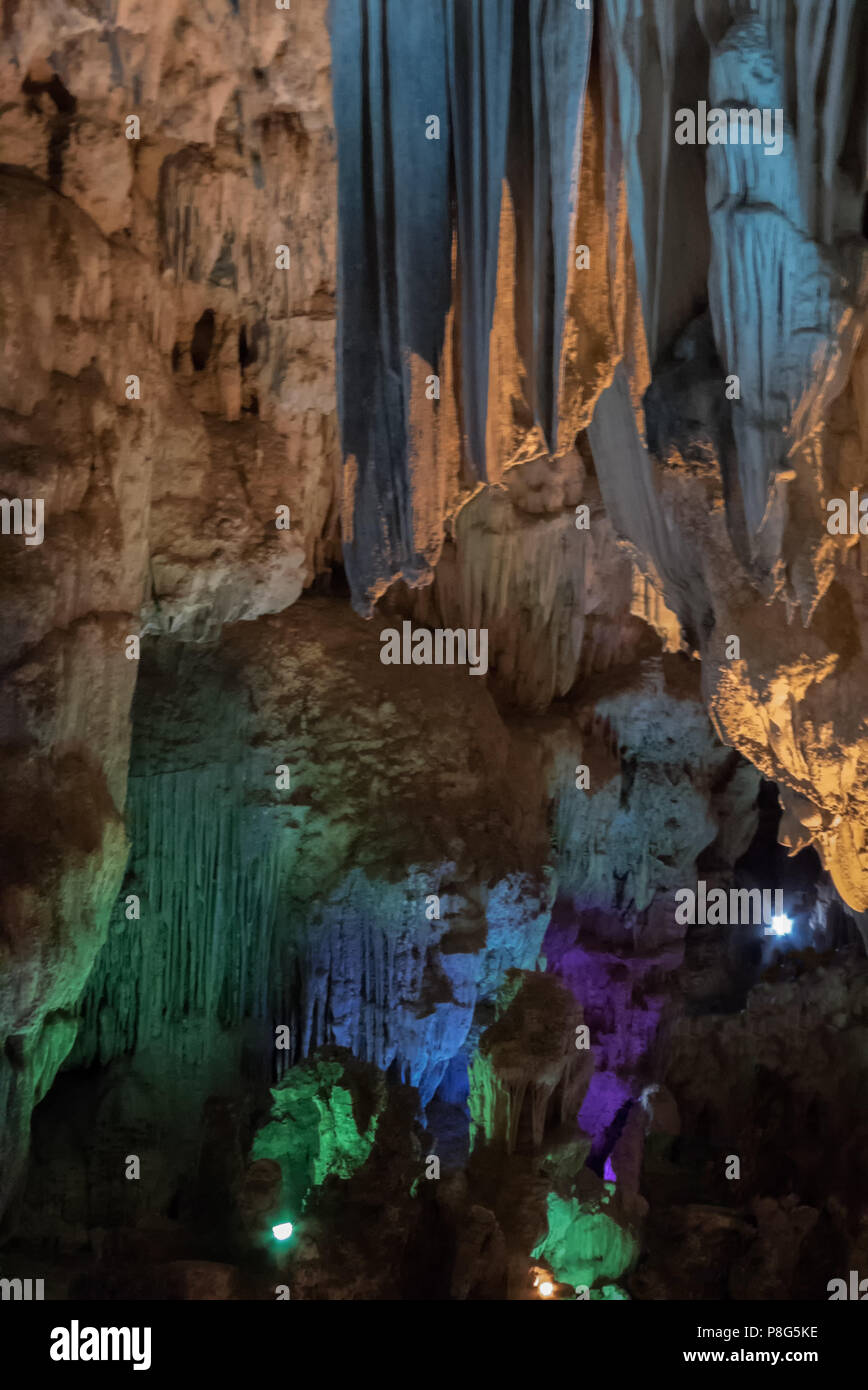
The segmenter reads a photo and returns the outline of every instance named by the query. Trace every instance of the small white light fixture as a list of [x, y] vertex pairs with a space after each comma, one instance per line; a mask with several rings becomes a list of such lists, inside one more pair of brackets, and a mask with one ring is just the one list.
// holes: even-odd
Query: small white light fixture
[[765, 934], [771, 934], [779, 936], [789, 935], [792, 931], [792, 922], [790, 918], [785, 915], [777, 915], [772, 918], [771, 926], [765, 929]]
[[272, 1228], [272, 1234], [277, 1241], [284, 1241], [289, 1239], [293, 1231], [293, 1225], [290, 1221], [276, 1224]]

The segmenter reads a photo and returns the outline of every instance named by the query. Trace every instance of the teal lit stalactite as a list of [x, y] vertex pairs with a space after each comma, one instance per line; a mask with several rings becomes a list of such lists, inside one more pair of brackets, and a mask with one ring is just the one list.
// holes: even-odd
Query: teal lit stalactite
[[[132, 856], [106, 941], [97, 957], [79, 1008], [81, 1024], [72, 1062], [89, 1065], [97, 1056], [102, 1063], [157, 1041], [187, 1051], [200, 1045], [203, 1061], [222, 1028], [238, 1028], [247, 1018], [266, 1020], [273, 1005], [268, 983], [278, 977], [272, 965], [290, 926], [284, 921], [287, 880], [294, 862], [295, 832], [282, 824], [280, 805], [262, 800], [274, 760], [267, 754], [251, 757], [248, 697], [222, 670], [219, 657], [194, 646], [158, 640], [145, 646], [133, 710], [133, 743], [126, 805]], [[141, 920], [126, 921], [123, 905], [129, 892], [141, 897]], [[195, 1019], [188, 1039], [183, 1027]]]
[[[273, 1001], [263, 995], [263, 982], [269, 981], [285, 880], [282, 864], [287, 848], [273, 811], [249, 804], [254, 771], [225, 764], [129, 778], [128, 805], [134, 854], [109, 935], [97, 958], [81, 1007], [82, 1027], [77, 1048], [78, 1060], [87, 1064], [98, 1054], [103, 1062], [156, 1038], [172, 1036], [171, 1025], [195, 1015], [215, 1028], [239, 1026], [246, 1017], [264, 1018]], [[122, 907], [127, 891], [140, 893], [143, 906], [141, 922], [125, 922]]]
[[551, 452], [557, 447], [558, 401], [566, 297], [580, 159], [584, 108], [592, 34], [591, 12], [547, 0], [522, 0], [515, 7], [511, 93], [511, 113], [507, 168], [516, 221], [516, 333], [519, 350], [527, 371], [529, 402]]
[[[450, 143], [444, 22], [441, 4], [406, 4], [406, 0], [332, 0], [330, 13], [333, 59], [333, 97], [337, 131], [339, 220], [338, 283], [338, 400], [344, 460], [355, 460], [354, 532], [344, 542], [344, 560], [356, 608], [366, 614], [381, 583], [400, 573], [411, 580], [427, 572], [427, 559], [415, 549], [409, 444], [410, 359], [414, 355], [437, 370], [451, 298]], [[440, 119], [440, 140], [426, 140], [426, 119], [431, 114]]]

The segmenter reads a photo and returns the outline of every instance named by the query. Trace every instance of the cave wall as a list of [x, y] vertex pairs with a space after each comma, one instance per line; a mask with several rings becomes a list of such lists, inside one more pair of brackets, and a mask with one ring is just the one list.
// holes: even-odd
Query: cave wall
[[[3, 240], [9, 251], [3, 281], [6, 363], [1, 390], [6, 492], [45, 499], [45, 541], [37, 548], [10, 537], [3, 547], [5, 825], [3, 1035], [9, 1042], [0, 1067], [10, 1120], [4, 1131], [3, 1191], [15, 1182], [26, 1141], [27, 1115], [75, 1039], [74, 1009], [106, 931], [129, 851], [124, 819], [136, 659], [129, 659], [128, 637], [152, 632], [203, 641], [229, 620], [281, 610], [292, 603], [335, 547], [338, 463], [333, 354], [336, 196], [328, 34], [322, 5], [287, 14], [257, 6], [78, 7], [49, 12], [26, 3], [8, 15], [3, 37]], [[276, 247], [290, 242], [290, 270], [276, 270]], [[290, 507], [291, 529], [274, 526], [277, 506]], [[129, 114], [140, 121], [140, 139], [126, 139]]]

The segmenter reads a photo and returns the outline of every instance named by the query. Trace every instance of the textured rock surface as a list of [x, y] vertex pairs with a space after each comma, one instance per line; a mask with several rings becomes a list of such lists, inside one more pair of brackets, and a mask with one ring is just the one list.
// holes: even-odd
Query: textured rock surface
[[[631, 231], [654, 378], [638, 419], [627, 365], [600, 400], [589, 435], [607, 509], [617, 532], [631, 540], [681, 623], [687, 646], [701, 654], [707, 704], [723, 737], [781, 783], [784, 803], [806, 806], [806, 820], [842, 894], [856, 910], [865, 907], [862, 783], [851, 680], [862, 681], [860, 538], [828, 535], [826, 501], [863, 482], [868, 456], [864, 411], [865, 251], [859, 234], [866, 151], [846, 50], [866, 51], [865, 17], [858, 5], [762, 7], [760, 17], [730, 16], [726, 6], [676, 7], [678, 24], [639, 3], [612, 2], [602, 32], [618, 102], [609, 107], [611, 176], [626, 178]], [[670, 108], [702, 99], [729, 106], [779, 106], [784, 114], [781, 155], [768, 158], [757, 145], [709, 145], [706, 152], [670, 141]], [[706, 198], [709, 222], [691, 221], [692, 239], [667, 224], [665, 194], [672, 187], [671, 208]], [[657, 75], [642, 59], [652, 36], [659, 50], [664, 110], [657, 135], [644, 110], [659, 110]], [[739, 376], [740, 397], [728, 401], [723, 387], [730, 372]], [[694, 303], [673, 292], [675, 266]], [[711, 324], [696, 312], [707, 293]], [[731, 635], [740, 638], [740, 655], [726, 653]], [[614, 216], [619, 184], [608, 190]]]
[[[103, 935], [128, 854], [123, 819], [136, 662], [126, 659], [126, 636], [152, 630], [202, 638], [228, 620], [286, 608], [322, 564], [334, 533], [337, 474], [333, 345], [336, 211], [328, 38], [322, 5], [286, 14], [260, 7], [169, 5], [152, 14], [138, 6], [44, 9], [25, 2], [5, 27], [0, 71], [2, 171], [4, 368], [0, 397], [6, 495], [44, 498], [46, 540], [37, 548], [4, 536], [2, 554], [4, 679], [3, 729], [6, 787], [2, 1033], [13, 1040], [0, 1063], [0, 1086], [11, 1108], [1, 1182], [14, 1182], [31, 1102], [45, 1089], [75, 1037], [69, 1018]], [[291, 270], [275, 270], [275, 246], [291, 244]], [[291, 508], [291, 531], [274, 526], [277, 505]], [[124, 138], [129, 114], [139, 117], [141, 139]], [[139, 377], [140, 399], [127, 399], [128, 376]], [[67, 808], [54, 820], [44, 817], [47, 800]]]
[[[723, 1016], [712, 1008], [681, 1020], [674, 1028], [666, 1082], [677, 1104], [684, 1136], [660, 1135], [646, 1163], [644, 1190], [651, 1203], [647, 1253], [629, 1287], [641, 1298], [728, 1297], [738, 1299], [826, 1299], [828, 1281], [865, 1258], [866, 1231], [860, 1171], [866, 1138], [864, 1121], [866, 973], [862, 949], [843, 960], [809, 951], [785, 957], [749, 992], [744, 1010]], [[732, 1156], [741, 1163], [738, 1182], [726, 1179]], [[717, 1262], [702, 1253], [702, 1244], [718, 1250]]]
[[[541, 872], [546, 845], [543, 788], [529, 766], [524, 779], [509, 778], [509, 738], [484, 687], [464, 673], [382, 666], [376, 632], [329, 602], [310, 599], [280, 617], [227, 629], [222, 647], [208, 655], [161, 641], [143, 668], [138, 695], [143, 742], [133, 752], [130, 805], [137, 832], [126, 892], [140, 892], [143, 918], [129, 930], [122, 913], [94, 973], [82, 1055], [107, 1057], [165, 1034], [167, 1021], [200, 1015], [211, 1026], [260, 1019], [260, 1051], [269, 1052], [270, 1019], [291, 1027], [293, 1059], [324, 1042], [337, 1042], [385, 1069], [395, 1061], [428, 1100], [467, 1032], [478, 987], [508, 966], [533, 963], [545, 929], [549, 891]], [[195, 1044], [188, 1028], [179, 1038], [186, 1056]], [[437, 917], [428, 915], [430, 893], [440, 897]], [[279, 790], [280, 767], [287, 767], [291, 785]], [[135, 981], [146, 976], [153, 986], [140, 993]], [[510, 810], [509, 787], [522, 806]], [[199, 1045], [209, 1047], [207, 1025]]]
[[469, 1071], [471, 1131], [471, 1142], [504, 1146], [509, 1153], [516, 1148], [523, 1111], [529, 1113], [531, 1142], [537, 1149], [542, 1145], [548, 1113], [554, 1112], [561, 1126], [568, 1126], [577, 1113], [593, 1067], [587, 1052], [578, 1056], [575, 1044], [576, 1019], [582, 1016], [555, 976], [509, 971], [496, 1006], [497, 1017], [482, 1035]]

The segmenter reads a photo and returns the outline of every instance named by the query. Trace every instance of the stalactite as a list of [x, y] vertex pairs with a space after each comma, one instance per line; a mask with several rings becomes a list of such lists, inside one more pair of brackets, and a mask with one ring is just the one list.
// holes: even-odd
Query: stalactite
[[505, 168], [510, 99], [510, 71], [512, 59], [513, 0], [445, 0], [445, 9], [451, 118], [456, 188], [458, 266], [461, 336], [462, 408], [468, 451], [478, 478], [486, 479], [486, 434], [488, 395], [489, 342], [494, 308], [502, 184]]
[[[508, 1154], [516, 1150], [522, 1116], [528, 1101], [532, 1143], [537, 1149], [542, 1145], [549, 1103], [553, 1094], [561, 1088], [563, 1099], [561, 1110], [562, 1123], [576, 1119], [581, 1098], [591, 1078], [593, 1063], [588, 1052], [579, 1054], [574, 1047], [576, 1007], [572, 997], [553, 975], [511, 970], [505, 976], [496, 1006], [497, 1019], [482, 1035], [468, 1070], [472, 1147], [482, 1143], [502, 1147]], [[565, 1113], [565, 1105], [575, 1105], [570, 1115]]]
[[[742, 560], [760, 582], [772, 587], [785, 543], [789, 499], [784, 483], [815, 468], [816, 435], [846, 377], [853, 346], [850, 309], [857, 294], [841, 243], [859, 227], [859, 199], [842, 157], [846, 146], [864, 163], [867, 140], [851, 96], [855, 70], [842, 57], [847, 42], [864, 42], [866, 18], [850, 0], [833, 7], [815, 0], [794, 0], [790, 7], [764, 0], [745, 8], [734, 0], [683, 6], [673, 24], [673, 6], [633, 0], [606, 0], [602, 8], [609, 223], [614, 236], [622, 183], [626, 179], [631, 243], [651, 360], [656, 369], [670, 349], [688, 357], [697, 347], [680, 339], [707, 293], [722, 376], [739, 378], [738, 404], [711, 433], [720, 461], [728, 526], [737, 549], [746, 526], [748, 541]], [[643, 380], [631, 394], [617, 378], [598, 404], [591, 435], [606, 504], [618, 529], [651, 556], [679, 616], [701, 624], [707, 585], [678, 537], [667, 540], [652, 470], [640, 460], [644, 439], [626, 440], [614, 416], [636, 411]], [[780, 112], [783, 127], [780, 151], [744, 141], [673, 150], [673, 108], [694, 109], [701, 98], [711, 108]], [[666, 205], [698, 205], [704, 191], [708, 218], [695, 220], [688, 243], [665, 216]], [[806, 582], [792, 581], [806, 614], [818, 599], [813, 571]], [[734, 433], [738, 475], [730, 478], [729, 432]], [[619, 455], [632, 462], [630, 484], [623, 476]], [[712, 352], [706, 366], [710, 378], [721, 374]]]
[[591, 12], [554, 4], [546, 0], [530, 0], [516, 5], [512, 79], [513, 97], [507, 168], [516, 221], [516, 332], [519, 349], [527, 370], [530, 403], [552, 453], [557, 445], [558, 397], [570, 247], [578, 177], [585, 92], [592, 39]]
[[[75, 1055], [86, 1061], [99, 1053], [103, 1059], [172, 1033], [171, 1023], [199, 1013], [218, 1026], [236, 1026], [246, 1017], [264, 1017], [271, 1003], [260, 984], [268, 980], [288, 847], [275, 818], [269, 819], [254, 805], [251, 817], [256, 834], [245, 833], [245, 799], [250, 790], [244, 770], [236, 764], [130, 777], [129, 804], [134, 853], [110, 934], [96, 962], [82, 1005], [82, 1028]], [[141, 920], [126, 921], [123, 915], [126, 895], [140, 896]]]
[[[409, 10], [398, 0], [333, 0], [334, 90], [339, 155], [338, 390], [344, 460], [344, 554], [355, 605], [365, 614], [395, 576], [412, 584], [429, 577], [442, 549], [446, 471], [457, 497], [460, 491], [446, 395], [455, 385], [444, 376], [444, 332], [453, 300], [458, 309], [461, 384], [457, 401], [470, 478], [488, 477], [486, 453], [490, 340], [496, 284], [503, 180], [507, 176], [516, 218], [516, 338], [527, 372], [528, 400], [552, 451], [556, 448], [565, 310], [591, 36], [591, 12], [537, 0], [453, 0]], [[455, 277], [452, 273], [452, 199], [455, 203]], [[433, 375], [439, 380], [436, 396], [426, 389]], [[433, 442], [442, 423], [443, 449]], [[431, 511], [435, 492], [442, 514]]]
[[[708, 148], [707, 196], [713, 248], [709, 276], [709, 298], [716, 343], [726, 372], [739, 377], [742, 403], [733, 418], [746, 523], [758, 554], [760, 531], [770, 531], [765, 567], [778, 555], [785, 516], [783, 498], [771, 507], [770, 490], [778, 474], [790, 470], [804, 439], [813, 435], [842, 385], [841, 368], [847, 357], [846, 337], [842, 333], [851, 297], [844, 294], [837, 268], [811, 239], [804, 204], [812, 205], [812, 193], [800, 187], [799, 152], [801, 140], [788, 125], [781, 131], [782, 150], [771, 158], [760, 145], [732, 143]], [[785, 109], [784, 81], [774, 68], [766, 28], [756, 19], [733, 25], [712, 56], [709, 84], [710, 103], [778, 110]]]
[[[339, 154], [338, 396], [352, 527], [344, 539], [345, 562], [357, 605], [365, 608], [381, 583], [402, 570], [411, 577], [426, 570], [427, 560], [418, 547], [409, 448], [413, 408], [411, 366], [413, 356], [437, 373], [450, 301], [451, 243], [449, 196], [449, 111], [445, 37], [440, 6], [406, 5], [403, 0], [333, 0], [331, 15], [333, 43], [333, 87]], [[425, 138], [429, 116], [439, 121], [438, 138]]]

